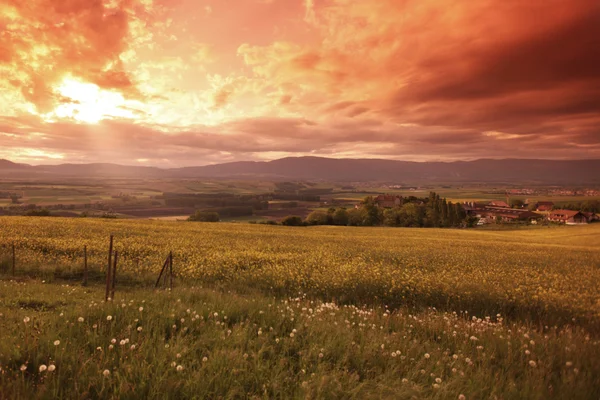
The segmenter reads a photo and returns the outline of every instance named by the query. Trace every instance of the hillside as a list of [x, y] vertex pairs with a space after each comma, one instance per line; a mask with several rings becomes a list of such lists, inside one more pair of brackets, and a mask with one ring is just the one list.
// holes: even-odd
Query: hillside
[[141, 166], [127, 166], [112, 164], [66, 164], [50, 166], [45, 165], [33, 166], [0, 160], [0, 173], [2, 178], [53, 177], [131, 177], [154, 178], [251, 178], [274, 179], [302, 179], [336, 181], [381, 181], [426, 183], [437, 182], [460, 182], [564, 184], [591, 184], [600, 182], [600, 160], [536, 160], [518, 159], [461, 161], [455, 162], [411, 162], [391, 160], [367, 159], [334, 159], [315, 157], [292, 157], [264, 162], [239, 162], [193, 167], [166, 169]]

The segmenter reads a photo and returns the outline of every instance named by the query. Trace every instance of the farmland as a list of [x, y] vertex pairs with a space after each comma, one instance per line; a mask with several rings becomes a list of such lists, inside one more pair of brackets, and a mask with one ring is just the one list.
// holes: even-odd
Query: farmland
[[[469, 230], [267, 226], [243, 224], [9, 217], [0, 219], [0, 269], [4, 271], [0, 301], [0, 330], [8, 333], [0, 347], [0, 385], [11, 390], [9, 398], [96, 397], [160, 397], [160, 393], [187, 397], [288, 398], [348, 397], [359, 398], [483, 398], [598, 398], [600, 383], [600, 225], [503, 230]], [[119, 281], [114, 302], [104, 303], [100, 283], [105, 266], [109, 235], [113, 233], [119, 256]], [[155, 278], [169, 250], [174, 252], [175, 291], [153, 293], [147, 285]], [[92, 286], [80, 287], [83, 246], [87, 246]], [[16, 245], [16, 281], [10, 275], [12, 243]], [[40, 371], [41, 365], [55, 365], [56, 372]]]

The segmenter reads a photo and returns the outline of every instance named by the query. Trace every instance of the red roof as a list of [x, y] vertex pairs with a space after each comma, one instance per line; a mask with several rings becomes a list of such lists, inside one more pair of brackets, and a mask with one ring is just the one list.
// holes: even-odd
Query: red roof
[[550, 217], [564, 217], [571, 218], [580, 213], [579, 211], [569, 210], [559, 209], [561, 210], [554, 210], [550, 215]]

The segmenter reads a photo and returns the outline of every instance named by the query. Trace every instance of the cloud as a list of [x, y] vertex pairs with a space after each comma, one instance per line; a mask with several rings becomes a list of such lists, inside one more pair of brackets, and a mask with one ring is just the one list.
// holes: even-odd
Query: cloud
[[315, 0], [304, 0], [305, 14], [304, 20], [308, 23], [312, 24], [316, 24], [316, 23]]
[[141, 3], [134, 1], [110, 2], [114, 5], [105, 4], [102, 0], [34, 0], [28, 1], [8, 0], [4, 2], [0, 17], [0, 21], [4, 27], [0, 34], [2, 45], [0, 63], [8, 67], [6, 77], [13, 87], [19, 90], [25, 100], [35, 105], [39, 112], [44, 113], [52, 110], [58, 101], [52, 86], [59, 82], [67, 72], [105, 89], [115, 89], [133, 96], [139, 94], [119, 57], [128, 47], [129, 29], [135, 7], [143, 7]]
[[[232, 0], [226, 5], [210, 1], [211, 15], [206, 17], [207, 2], [184, 0], [33, 0], [29, 1], [5, 0], [0, 7], [0, 147], [25, 148], [63, 156], [68, 159], [154, 160], [188, 165], [218, 160], [259, 159], [284, 155], [317, 155], [449, 160], [494, 157], [579, 158], [600, 157], [600, 4], [595, 0], [535, 0], [524, 2], [416, 0], [310, 0], [296, 1]], [[105, 113], [97, 125], [78, 124], [67, 118], [48, 122], [31, 116], [78, 105], [72, 97], [65, 97], [57, 89], [66, 74], [137, 103], [123, 106], [124, 113]]]

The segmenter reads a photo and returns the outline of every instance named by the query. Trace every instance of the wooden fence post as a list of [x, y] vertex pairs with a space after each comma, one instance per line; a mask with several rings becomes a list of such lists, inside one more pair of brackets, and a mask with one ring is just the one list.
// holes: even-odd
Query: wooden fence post
[[173, 288], [173, 257], [172, 250], [169, 255], [169, 260], [170, 278], [170, 290], [174, 289]]
[[87, 253], [87, 245], [84, 245], [84, 265], [83, 282], [83, 286], [87, 286], [88, 282], [88, 272]]
[[114, 259], [112, 275], [112, 277], [111, 298], [114, 299], [115, 291], [116, 278], [118, 259], [118, 251], [114, 251]]
[[113, 246], [113, 234], [112, 236], [111, 234], [110, 239], [108, 258], [108, 263], [106, 273], [106, 284], [105, 301], [109, 301], [108, 300], [110, 294], [111, 282], [112, 256]]
[[[155, 285], [155, 288], [158, 288], [160, 284], [161, 279], [165, 271], [165, 270], [169, 265], [169, 261], [170, 257], [168, 256], [165, 260], [161, 269], [161, 271]], [[166, 286], [166, 274], [165, 276], [164, 282]]]
[[15, 272], [16, 258], [16, 254], [15, 245], [13, 242], [12, 247], [12, 275], [15, 276]]

